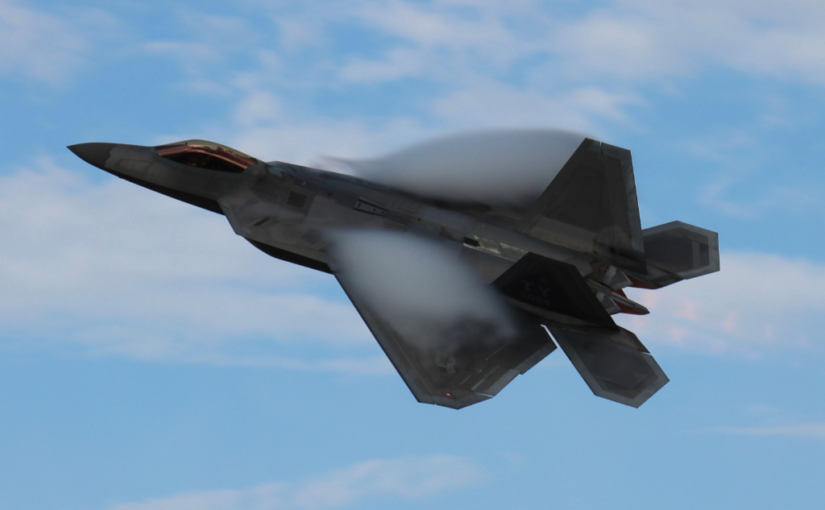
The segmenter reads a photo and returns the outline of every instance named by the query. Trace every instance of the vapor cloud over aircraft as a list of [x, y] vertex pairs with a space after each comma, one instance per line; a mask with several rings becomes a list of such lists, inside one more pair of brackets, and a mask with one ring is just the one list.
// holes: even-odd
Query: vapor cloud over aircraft
[[552, 130], [517, 130], [467, 133], [433, 140], [372, 160], [328, 160], [349, 168], [357, 176], [282, 162], [264, 162], [226, 146], [203, 140], [190, 140], [154, 147], [106, 143], [85, 143], [69, 147], [78, 157], [114, 175], [154, 191], [225, 216], [236, 233], [270, 256], [334, 275], [417, 400], [457, 409], [494, 397], [518, 375], [524, 374], [559, 345], [596, 395], [637, 408], [667, 383], [668, 378], [635, 334], [618, 326], [611, 316], [618, 313], [645, 315], [649, 310], [625, 296], [624, 287], [655, 289], [720, 270], [717, 233], [677, 221], [642, 230], [630, 151], [572, 133]]

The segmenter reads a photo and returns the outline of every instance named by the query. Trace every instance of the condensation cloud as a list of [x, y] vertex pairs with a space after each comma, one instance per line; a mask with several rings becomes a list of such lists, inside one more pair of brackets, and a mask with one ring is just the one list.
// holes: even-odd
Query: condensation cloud
[[585, 135], [566, 131], [549, 129], [526, 129], [522, 130], [497, 130], [468, 132], [429, 140], [374, 159], [354, 160], [330, 158], [331, 164], [344, 164], [355, 174], [382, 184], [417, 194], [440, 199], [516, 205], [528, 205], [537, 199], [584, 139]]
[[369, 307], [406, 337], [413, 338], [424, 346], [442, 343], [451, 338], [457, 343], [468, 341], [491, 341], [501, 335], [513, 334], [515, 330], [505, 306], [491, 289], [458, 259], [458, 249], [410, 234], [375, 231], [339, 231], [333, 234], [333, 253], [340, 276], [347, 281], [347, 286], [360, 296]]

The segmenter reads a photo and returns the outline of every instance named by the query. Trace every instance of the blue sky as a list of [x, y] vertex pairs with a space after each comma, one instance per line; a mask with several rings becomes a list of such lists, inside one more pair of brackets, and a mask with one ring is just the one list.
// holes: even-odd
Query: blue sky
[[[5, 155], [0, 177], [0, 508], [104, 510], [248, 510], [378, 508], [765, 508], [821, 509], [825, 501], [825, 258], [822, 154], [825, 147], [825, 8], [812, 1], [609, 0], [587, 4], [525, 0], [148, 2], [0, 2], [0, 145]], [[492, 400], [457, 412], [416, 403], [332, 278], [268, 258], [234, 235], [225, 219], [117, 180], [76, 159], [64, 146], [89, 141], [153, 144], [197, 137], [229, 144], [260, 158], [308, 164], [322, 156], [371, 157], [432, 135], [489, 127], [552, 127], [579, 130], [632, 151], [644, 228], [677, 219], [720, 232], [722, 272], [655, 292], [633, 292], [653, 313], [624, 321], [652, 351], [672, 382], [637, 411], [594, 397], [561, 352], [556, 352]]]

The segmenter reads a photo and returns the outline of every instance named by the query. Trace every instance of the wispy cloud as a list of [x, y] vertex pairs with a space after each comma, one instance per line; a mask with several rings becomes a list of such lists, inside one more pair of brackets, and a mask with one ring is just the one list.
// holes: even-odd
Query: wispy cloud
[[[651, 83], [670, 85], [681, 79], [720, 69], [819, 85], [825, 80], [825, 41], [820, 31], [825, 15], [810, 2], [680, 0], [663, 4], [644, 0], [616, 0], [574, 9], [559, 4], [524, 0], [516, 2], [435, 0], [421, 2], [360, 0], [356, 2], [332, 1], [320, 8], [313, 2], [254, 3], [228, 17], [190, 10], [167, 13], [176, 22], [168, 34], [134, 43], [139, 51], [178, 62], [183, 84], [190, 90], [219, 95], [234, 103], [227, 122], [204, 128], [232, 138], [281, 159], [311, 159], [301, 147], [314, 143], [320, 153], [367, 157], [421, 137], [469, 127], [542, 126], [601, 132], [610, 126], [635, 127], [632, 112], [644, 104], [642, 90]], [[9, 19], [43, 19], [49, 30], [30, 30], [32, 45], [50, 44], [33, 59], [15, 48], [29, 37], [0, 35], [0, 66], [36, 74], [58, 70], [89, 43], [56, 15], [26, 9], [0, 2]], [[385, 113], [349, 115], [326, 109], [332, 98], [357, 97], [375, 88], [413, 81], [426, 93], [391, 103]], [[12, 26], [36, 26], [35, 22], [12, 21]]]
[[723, 252], [721, 258], [721, 272], [680, 283], [655, 291], [630, 290], [629, 295], [652, 310], [649, 316], [617, 318], [627, 327], [635, 331], [645, 342], [669, 344], [682, 349], [718, 354], [729, 353], [750, 356], [759, 356], [781, 350], [822, 352], [825, 344], [818, 333], [825, 328], [825, 297], [821, 290], [825, 284], [825, 266], [820, 263], [768, 254]]
[[[357, 2], [329, 2], [320, 11], [310, 3], [260, 7], [271, 16], [281, 38], [263, 39], [255, 58], [246, 59], [242, 73], [210, 73], [211, 79], [223, 80], [219, 87], [235, 96], [236, 139], [257, 147], [283, 147], [275, 157], [283, 159], [300, 152], [289, 149], [300, 133], [302, 140], [319, 140], [323, 153], [341, 156], [372, 156], [368, 151], [394, 149], [387, 136], [401, 121], [416, 128], [396, 131], [413, 139], [470, 127], [537, 126], [583, 130], [601, 134], [612, 126], [639, 129], [632, 112], [646, 105], [642, 91], [651, 84], [668, 87], [719, 69], [817, 85], [825, 82], [825, 43], [819, 29], [825, 18], [811, 3], [795, 0], [786, 5], [773, 2], [682, 0], [665, 4], [643, 0], [616, 0], [593, 7], [573, 10], [530, 0], [509, 3], [448, 0], [379, 2], [364, 0]], [[406, 83], [422, 84], [427, 95], [392, 104], [385, 116], [349, 118], [301, 102], [299, 109], [288, 99], [300, 89], [300, 98], [313, 97], [323, 103], [340, 94], [391, 87]], [[209, 46], [231, 53], [230, 45], [220, 39], [208, 42]], [[311, 41], [296, 34], [295, 28], [310, 24]], [[744, 214], [736, 202], [719, 206], [733, 214]], [[351, 45], [353, 39], [378, 40], [381, 44]], [[325, 142], [331, 131], [342, 143]], [[248, 32], [261, 28], [251, 22], [243, 29]], [[206, 44], [193, 36], [194, 44]]]
[[608, 120], [629, 124], [629, 118], [626, 112], [627, 107], [643, 103], [639, 97], [624, 93], [614, 93], [598, 87], [588, 86], [557, 93], [549, 93], [540, 89], [519, 88], [502, 84], [479, 84], [448, 93], [432, 101], [432, 111], [445, 124], [455, 127], [501, 127], [552, 126], [597, 133], [603, 121]]
[[[800, 178], [800, 173], [785, 173], [770, 186], [766, 181], [776, 174], [776, 165], [794, 165], [792, 155], [783, 161], [778, 161], [776, 148], [767, 143], [764, 135], [770, 133], [770, 127], [763, 126], [751, 128], [712, 127], [702, 136], [676, 144], [676, 150], [715, 170], [716, 175], [699, 190], [696, 201], [724, 215], [738, 219], [756, 219], [775, 212], [808, 214], [821, 208], [817, 197], [821, 195], [819, 183]], [[767, 108], [777, 110], [772, 105]]]
[[825, 18], [819, 6], [804, 1], [778, 2], [771, 1], [749, 2], [738, 0], [711, 1], [703, 0], [684, 0], [664, 3], [645, 0], [617, 0], [593, 9], [582, 16], [572, 16], [548, 36], [553, 49], [561, 55], [568, 72], [584, 77], [611, 77], [632, 81], [660, 80], [664, 78], [692, 75], [721, 67], [760, 76], [769, 76], [780, 79], [821, 84], [825, 83], [825, 38], [818, 28]]
[[142, 48], [149, 52], [154, 52], [179, 59], [186, 71], [201, 70], [198, 66], [213, 61], [220, 61], [238, 53], [246, 53], [252, 47], [259, 37], [258, 32], [251, 27], [246, 19], [242, 17], [210, 14], [190, 9], [180, 9], [166, 14], [176, 20], [176, 30], [170, 33], [169, 39], [158, 39], [145, 42]]
[[710, 432], [744, 436], [769, 437], [788, 437], [805, 438], [825, 440], [825, 423], [808, 423], [806, 424], [800, 424], [783, 426], [765, 427], [719, 427], [707, 430]]
[[366, 461], [319, 477], [298, 482], [273, 482], [245, 489], [234, 489], [188, 492], [164, 498], [152, 499], [143, 502], [112, 505], [108, 510], [270, 510], [293, 509], [322, 510], [346, 507], [370, 498], [419, 500], [478, 484], [483, 478], [482, 470], [469, 460], [461, 457], [442, 455]]
[[63, 17], [14, 2], [0, 0], [0, 74], [13, 78], [22, 78], [51, 83], [63, 82], [77, 68], [90, 44], [88, 38], [78, 28]]
[[[345, 76], [353, 76], [353, 66], [374, 71], [384, 66], [385, 71], [364, 74], [378, 80], [406, 77], [411, 73], [430, 73], [443, 77], [459, 63], [470, 66], [484, 60], [488, 69], [511, 64], [527, 57], [545, 56], [551, 59], [550, 68], [565, 70], [563, 79], [604, 77], [639, 82], [694, 74], [719, 66], [748, 73], [825, 84], [825, 38], [820, 29], [825, 16], [817, 5], [801, 0], [787, 2], [727, 0], [722, 1], [690, 0], [663, 3], [646, 0], [615, 0], [573, 13], [551, 5], [530, 1], [517, 2], [505, 9], [497, 2], [470, 2], [438, 0], [427, 2], [362, 2], [352, 9], [351, 16], [365, 24], [400, 41], [369, 67], [362, 57], [345, 66]], [[404, 61], [419, 63], [413, 68], [399, 65], [400, 48], [405, 48]]]
[[818, 198], [822, 193], [810, 186], [776, 186], [761, 192], [757, 197], [741, 198], [735, 198], [731, 196], [736, 190], [738, 184], [741, 188], [742, 180], [732, 179], [721, 179], [706, 186], [698, 198], [700, 203], [708, 206], [721, 213], [734, 218], [747, 219], [753, 219], [761, 217], [770, 212], [777, 211], [808, 214], [821, 208]]
[[[0, 227], [5, 239], [0, 255], [0, 318], [4, 326], [2, 337], [6, 343], [40, 345], [44, 342], [82, 349], [95, 355], [119, 354], [148, 360], [278, 366], [296, 369], [372, 373], [388, 371], [365, 325], [331, 277], [267, 257], [233, 234], [225, 219], [112, 178], [97, 184], [42, 159], [36, 168], [0, 177]], [[307, 349], [311, 345], [327, 345], [329, 350], [309, 355]]]

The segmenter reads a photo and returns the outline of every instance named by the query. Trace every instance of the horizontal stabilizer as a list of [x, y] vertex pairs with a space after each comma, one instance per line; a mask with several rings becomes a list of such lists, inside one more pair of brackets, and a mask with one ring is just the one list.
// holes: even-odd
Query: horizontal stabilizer
[[595, 395], [636, 408], [640, 406], [668, 382], [668, 378], [644, 346], [633, 333], [624, 329], [587, 328], [555, 324], [546, 324], [553, 336]]
[[675, 282], [700, 276], [719, 271], [720, 263], [718, 233], [681, 222], [675, 221], [643, 230], [643, 237], [648, 270], [640, 279], [654, 288], [660, 288]]

